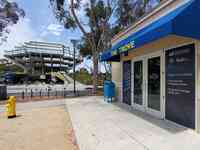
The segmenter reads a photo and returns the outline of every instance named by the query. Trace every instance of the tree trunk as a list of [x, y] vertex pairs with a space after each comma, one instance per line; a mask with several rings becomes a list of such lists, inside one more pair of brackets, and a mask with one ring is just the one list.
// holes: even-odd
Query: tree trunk
[[97, 95], [95, 94], [97, 94], [98, 86], [98, 54], [99, 53], [95, 52], [93, 54], [93, 94]]

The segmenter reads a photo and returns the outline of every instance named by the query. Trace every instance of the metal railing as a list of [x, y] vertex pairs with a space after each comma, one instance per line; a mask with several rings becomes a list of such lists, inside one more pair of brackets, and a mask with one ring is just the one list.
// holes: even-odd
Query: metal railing
[[17, 97], [17, 101], [35, 100], [52, 99], [56, 99], [69, 98], [73, 97], [88, 96], [92, 96], [92, 90], [90, 89], [81, 90], [77, 90], [75, 94], [73, 90], [61, 89], [63, 90], [50, 89], [46, 88], [48, 89], [26, 89], [20, 92], [10, 92], [6, 95], [9, 96], [15, 96]]
[[[73, 54], [69, 51], [64, 51], [61, 49], [57, 49], [41, 48], [27, 47], [23, 46], [25, 47], [20, 47], [13, 50], [5, 51], [5, 54], [8, 55], [26, 54], [31, 53], [49, 54], [52, 55], [50, 54], [55, 55], [60, 55], [66, 57], [73, 57]], [[78, 54], [76, 54], [76, 58], [78, 59]]]

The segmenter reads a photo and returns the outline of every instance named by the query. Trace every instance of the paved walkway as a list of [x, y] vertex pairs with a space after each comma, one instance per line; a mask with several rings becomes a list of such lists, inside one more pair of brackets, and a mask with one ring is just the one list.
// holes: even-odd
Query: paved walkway
[[129, 110], [123, 106], [116, 104], [108, 104], [104, 102], [102, 97], [88, 97], [84, 98], [78, 98], [71, 101], [67, 100], [66, 102], [69, 112], [71, 116], [72, 122], [77, 138], [80, 150], [200, 150], [200, 135], [190, 130], [173, 124], [165, 121], [156, 119], [152, 117], [137, 111]]

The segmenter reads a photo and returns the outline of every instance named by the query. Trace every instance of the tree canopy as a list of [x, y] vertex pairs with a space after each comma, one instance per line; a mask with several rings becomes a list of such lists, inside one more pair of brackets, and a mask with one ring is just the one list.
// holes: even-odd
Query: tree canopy
[[[111, 38], [120, 31], [133, 23], [139, 18], [151, 10], [152, 10], [155, 2], [159, 3], [162, 0], [154, 0], [156, 1], [148, 0], [91, 0], [85, 1], [83, 6], [83, 0], [50, 0], [51, 3], [54, 9], [55, 14], [58, 20], [64, 25], [66, 29], [75, 29], [78, 27], [83, 33], [81, 49], [81, 53], [85, 55], [87, 54], [91, 54], [92, 50], [87, 49], [92, 49], [91, 45], [91, 41], [97, 45], [108, 47], [107, 43], [105, 43], [106, 38]], [[77, 15], [79, 10], [83, 10], [81, 16], [84, 16], [84, 18], [78, 18], [79, 16]], [[112, 24], [112, 19], [117, 21]], [[104, 32], [104, 38], [101, 37]], [[105, 41], [103, 43], [102, 39]]]
[[[111, 29], [110, 22], [111, 18], [116, 5], [115, 6], [116, 1], [114, 0], [90, 0], [86, 1], [78, 0], [50, 0], [50, 2], [53, 7], [54, 12], [57, 19], [64, 25], [66, 29], [74, 29], [78, 28], [82, 32], [84, 41], [85, 41], [85, 48], [88, 47], [91, 51], [91, 53], [93, 57], [93, 65], [94, 63], [93, 78], [94, 92], [95, 94], [97, 90], [98, 68], [99, 54], [106, 48], [110, 46], [110, 39], [111, 41], [110, 32], [110, 27]], [[78, 16], [81, 14], [82, 18]]]
[[[152, 3], [152, 0], [134, 0], [136, 1], [130, 0], [118, 0], [116, 4], [116, 8], [115, 8], [113, 17], [117, 20], [110, 26], [109, 31], [110, 31], [109, 35], [111, 38], [115, 35], [122, 30], [126, 28], [132, 24], [142, 16], [150, 11], [155, 7], [152, 7], [161, 2], [161, 0], [158, 0], [154, 1], [155, 4]], [[92, 54], [91, 49], [89, 45], [87, 40], [84, 39], [86, 38], [82, 38], [82, 42], [80, 47], [80, 51], [82, 55], [90, 55]]]
[[6, 0], [0, 0], [0, 39], [1, 39], [0, 43], [5, 42], [7, 38], [6, 33], [7, 33], [11, 32], [6, 28], [9, 26], [15, 24], [19, 21], [20, 17], [24, 17], [25, 15], [25, 13], [23, 9], [19, 8], [18, 4], [15, 2], [10, 2]]
[[158, 4], [163, 0], [153, 0], [155, 1], [149, 0], [118, 0], [118, 3], [117, 8], [115, 13], [117, 20], [116, 24], [118, 25], [121, 30], [127, 27], [135, 22], [139, 18], [153, 9], [156, 5], [157, 4]]
[[[93, 57], [94, 70], [93, 71], [94, 90], [95, 92], [97, 87], [98, 69], [98, 61], [100, 53], [106, 49], [111, 48], [111, 40], [112, 36], [129, 25], [133, 23], [136, 19], [140, 17], [144, 14], [150, 9], [151, 5], [150, 0], [90, 0], [85, 1], [81, 0], [50, 0], [55, 15], [58, 20], [63, 24], [66, 29], [79, 29], [82, 33], [83, 37], [82, 38], [81, 53], [85, 55], [91, 53]], [[113, 20], [118, 20], [113, 24]]]

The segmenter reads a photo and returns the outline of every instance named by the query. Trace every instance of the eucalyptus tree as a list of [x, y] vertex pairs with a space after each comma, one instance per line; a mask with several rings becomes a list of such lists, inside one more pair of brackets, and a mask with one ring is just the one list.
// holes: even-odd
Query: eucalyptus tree
[[136, 18], [133, 12], [133, 1], [129, 0], [118, 0], [118, 3], [116, 11], [117, 23], [120, 28], [124, 28], [126, 27], [135, 21]]
[[79, 0], [50, 0], [51, 5], [53, 9], [55, 15], [58, 20], [63, 24], [66, 29], [72, 29], [74, 30], [78, 28], [80, 30], [87, 45], [91, 50], [91, 51], [93, 58], [94, 69], [93, 70], [93, 90], [94, 94], [96, 94], [98, 86], [98, 66], [99, 56], [101, 52], [105, 49], [110, 46], [110, 38], [111, 40], [110, 33], [110, 23], [112, 19], [113, 13], [115, 9], [116, 5], [116, 0], [83, 0], [85, 1]]
[[23, 9], [19, 8], [18, 4], [15, 2], [10, 2], [6, 0], [0, 0], [0, 41], [1, 39], [0, 44], [1, 44], [7, 40], [7, 34], [10, 32], [7, 27], [11, 25], [15, 24], [19, 21], [20, 17], [24, 17], [25, 15], [25, 13]]
[[150, 11], [158, 4], [162, 1], [165, 1], [163, 0], [118, 0], [118, 3], [117, 8], [115, 14], [117, 19], [117, 23], [120, 29], [122, 30], [132, 24], [139, 18]]

